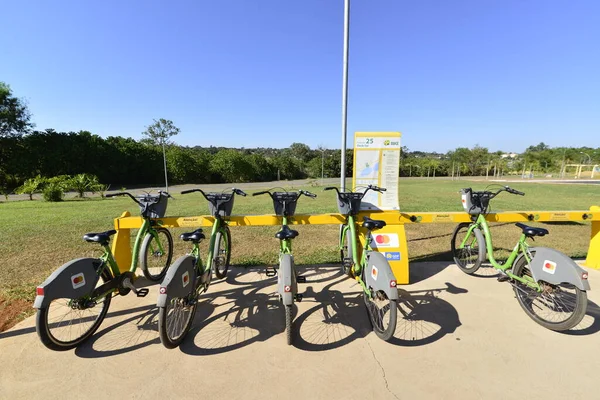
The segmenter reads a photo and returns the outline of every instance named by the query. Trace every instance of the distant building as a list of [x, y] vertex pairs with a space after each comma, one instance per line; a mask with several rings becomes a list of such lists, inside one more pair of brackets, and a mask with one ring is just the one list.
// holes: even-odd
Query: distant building
[[518, 155], [517, 153], [505, 153], [501, 155], [501, 158], [503, 159], [507, 158], [514, 159], [519, 156]]

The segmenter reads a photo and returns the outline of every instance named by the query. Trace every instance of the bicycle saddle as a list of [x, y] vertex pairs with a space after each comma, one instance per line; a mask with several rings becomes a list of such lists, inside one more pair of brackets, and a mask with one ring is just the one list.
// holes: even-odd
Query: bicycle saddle
[[381, 220], [377, 220], [369, 219], [371, 218], [365, 216], [363, 219], [362, 227], [366, 228], [369, 230], [380, 229], [386, 226], [386, 222]]
[[112, 236], [113, 235], [118, 231], [114, 230], [110, 230], [105, 232], [99, 233], [88, 233], [83, 236], [83, 239], [88, 242], [93, 243], [108, 244], [111, 235]]
[[299, 234], [296, 230], [292, 230], [286, 225], [284, 225], [281, 230], [276, 233], [275, 236], [276, 238], [281, 240], [288, 239], [292, 239], [298, 236]]
[[516, 223], [515, 225], [520, 228], [521, 228], [524, 234], [529, 237], [540, 236], [544, 236], [549, 233], [548, 229], [531, 227], [521, 223]]
[[200, 240], [205, 239], [205, 235], [203, 233], [202, 229], [198, 229], [190, 233], [184, 233], [180, 235], [180, 238], [184, 241], [190, 241], [196, 243], [198, 243]]

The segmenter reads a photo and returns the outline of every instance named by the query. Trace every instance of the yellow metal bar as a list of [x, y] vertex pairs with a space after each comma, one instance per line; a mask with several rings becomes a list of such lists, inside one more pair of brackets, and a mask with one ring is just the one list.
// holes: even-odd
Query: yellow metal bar
[[[586, 260], [585, 266], [591, 268], [600, 269], [600, 221], [593, 219], [592, 222], [590, 243]], [[596, 206], [592, 206], [590, 209], [591, 213], [595, 216], [596, 214], [600, 215], [600, 207]]]
[[[120, 218], [115, 219], [115, 228], [117, 231], [112, 242], [112, 250], [113, 256], [122, 273], [130, 269], [132, 257], [130, 243], [130, 227], [123, 226], [122, 222], [131, 218], [129, 211], [125, 211]], [[141, 227], [141, 221], [138, 226], [132, 228], [137, 228]]]
[[[489, 222], [514, 222], [585, 221], [600, 222], [600, 211], [594, 211], [595, 206], [589, 211], [521, 211], [490, 213], [485, 217]], [[394, 211], [384, 211], [382, 212], [361, 212], [358, 217], [358, 222], [362, 221], [362, 216], [369, 216], [370, 218], [383, 220], [389, 225], [398, 225], [414, 223], [457, 223], [470, 221], [469, 215], [463, 212], [423, 212], [405, 213]], [[188, 217], [166, 217], [157, 220], [158, 224], [167, 228], [184, 227], [208, 227], [213, 225], [214, 218], [210, 216], [192, 216]], [[271, 226], [281, 224], [281, 217], [273, 215], [246, 215], [225, 217], [231, 226]], [[342, 224], [345, 220], [341, 214], [334, 213], [328, 214], [296, 215], [288, 220], [290, 224], [301, 225]], [[122, 217], [115, 221], [115, 225], [120, 229], [135, 229], [141, 227], [142, 217]]]

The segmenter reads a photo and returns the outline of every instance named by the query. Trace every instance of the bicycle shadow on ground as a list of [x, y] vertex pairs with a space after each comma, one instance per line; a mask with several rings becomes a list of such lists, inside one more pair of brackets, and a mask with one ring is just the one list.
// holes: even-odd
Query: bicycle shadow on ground
[[[296, 335], [294, 339], [294, 346], [304, 351], [325, 351], [341, 347], [357, 339], [366, 337], [372, 330], [364, 302], [362, 291], [347, 292], [343, 293], [339, 290], [332, 290], [332, 286], [344, 282], [345, 277], [327, 285], [320, 293], [315, 293], [310, 285], [303, 297], [314, 299], [316, 305], [304, 312], [294, 321]], [[457, 329], [461, 325], [457, 310], [449, 303], [435, 295], [436, 293], [445, 292], [452, 294], [468, 293], [466, 289], [459, 288], [447, 282], [445, 288], [411, 291], [399, 289], [398, 312], [398, 321], [394, 336], [388, 343], [400, 346], [419, 346], [434, 342]]]
[[154, 305], [149, 305], [134, 310], [143, 309], [136, 312], [132, 316], [103, 328], [102, 325], [107, 325], [111, 322], [110, 318], [105, 319], [99, 330], [87, 340], [75, 349], [75, 355], [82, 358], [100, 358], [113, 356], [137, 350], [150, 345], [159, 343], [157, 322], [158, 316], [158, 308]]
[[561, 332], [560, 333], [567, 335], [578, 336], [582, 336], [594, 334], [600, 331], [600, 307], [595, 303], [589, 300], [588, 301], [587, 310], [585, 315], [581, 322], [576, 326], [570, 330]]
[[[215, 292], [211, 290], [200, 298], [211, 297], [217, 299], [214, 304], [219, 303], [215, 312], [204, 318], [195, 318], [192, 328], [180, 346], [180, 350], [185, 354], [198, 356], [220, 354], [247, 346], [253, 343], [267, 340], [276, 335], [285, 332], [285, 311], [279, 300], [276, 284], [277, 278], [266, 275], [264, 267], [252, 267], [232, 267], [225, 280], [230, 285], [227, 289]], [[326, 265], [306, 268], [298, 267], [299, 275], [305, 277], [307, 282], [320, 282], [338, 273], [339, 267], [334, 270]], [[295, 304], [292, 311], [295, 319], [298, 313], [298, 309]], [[202, 302], [197, 309], [202, 309]]]
[[412, 347], [426, 345], [434, 342], [449, 334], [453, 333], [462, 325], [457, 311], [450, 303], [435, 295], [444, 292], [455, 294], [468, 293], [468, 291], [446, 282], [446, 288], [440, 289], [430, 289], [415, 291], [409, 291], [399, 288], [398, 313], [397, 326], [393, 337], [388, 343], [400, 346]]

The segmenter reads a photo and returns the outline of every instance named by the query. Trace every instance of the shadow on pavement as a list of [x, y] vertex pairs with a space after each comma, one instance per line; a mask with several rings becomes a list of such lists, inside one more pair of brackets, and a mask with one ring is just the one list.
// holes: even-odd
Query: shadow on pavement
[[82, 358], [99, 358], [113, 356], [137, 350], [152, 344], [159, 344], [160, 342], [158, 335], [158, 308], [154, 305], [148, 305], [140, 312], [133, 316], [98, 331], [87, 340], [75, 349], [75, 354]]
[[580, 336], [589, 335], [594, 334], [600, 331], [600, 307], [595, 303], [589, 300], [586, 313], [584, 317], [580, 323], [569, 331], [560, 332], [567, 335]]

